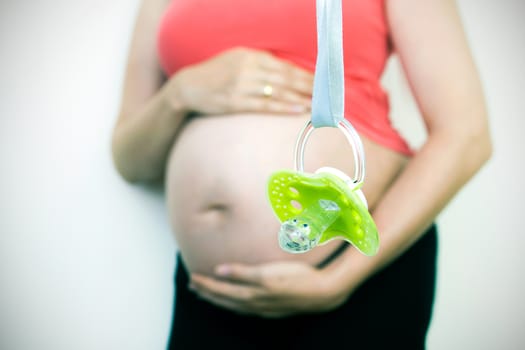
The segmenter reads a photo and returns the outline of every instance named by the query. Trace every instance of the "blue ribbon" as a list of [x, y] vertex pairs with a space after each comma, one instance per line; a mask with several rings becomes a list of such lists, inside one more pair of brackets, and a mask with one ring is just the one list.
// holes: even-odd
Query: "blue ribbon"
[[337, 127], [339, 121], [344, 118], [344, 68], [342, 42], [342, 4], [341, 0], [316, 0], [317, 26], [317, 58], [314, 76], [314, 80], [312, 102], [312, 124], [315, 128], [322, 127]]

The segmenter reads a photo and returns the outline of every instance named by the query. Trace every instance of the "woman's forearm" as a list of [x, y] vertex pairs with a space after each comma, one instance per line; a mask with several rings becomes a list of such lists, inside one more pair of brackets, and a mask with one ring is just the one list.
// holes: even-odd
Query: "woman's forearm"
[[372, 257], [365, 256], [355, 249], [349, 249], [327, 268], [330, 288], [341, 295], [347, 296], [367, 279], [398, 257], [416, 242], [445, 206], [475, 174], [489, 158], [492, 151], [482, 86], [463, 29], [458, 11], [453, 0], [441, 1], [400, 0], [385, 3], [392, 41], [428, 132], [428, 137], [424, 145], [410, 161], [373, 210], [372, 215], [378, 227], [380, 238], [380, 246], [378, 254]]
[[121, 117], [114, 131], [112, 143], [112, 149], [114, 162], [119, 172], [129, 182], [145, 181], [153, 181], [162, 178], [169, 152], [176, 134], [183, 122], [187, 112], [176, 100], [172, 95], [168, 96], [168, 90], [165, 84], [142, 108], [123, 118]]
[[372, 214], [380, 234], [380, 248], [378, 254], [372, 257], [365, 256], [355, 249], [349, 249], [327, 269], [331, 271], [331, 282], [335, 290], [348, 294], [372, 275], [391, 262], [404, 252], [417, 240], [445, 206], [468, 180], [476, 173], [489, 158], [491, 153], [491, 144], [487, 129], [483, 128], [477, 131], [470, 131], [461, 136], [444, 133], [432, 135], [427, 142], [408, 164], [402, 173], [376, 207]]

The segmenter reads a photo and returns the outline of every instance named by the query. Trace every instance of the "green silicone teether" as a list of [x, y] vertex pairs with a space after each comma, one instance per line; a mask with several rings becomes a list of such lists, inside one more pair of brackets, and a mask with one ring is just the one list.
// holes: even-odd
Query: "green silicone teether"
[[306, 252], [316, 246], [324, 244], [334, 239], [343, 239], [349, 242], [364, 254], [370, 256], [377, 253], [379, 245], [379, 239], [376, 226], [367, 208], [366, 201], [360, 192], [359, 188], [351, 188], [346, 181], [336, 174], [341, 173], [334, 169], [330, 172], [324, 168], [314, 174], [310, 174], [289, 170], [283, 170], [273, 173], [269, 179], [268, 186], [268, 196], [272, 208], [282, 224], [279, 234], [279, 243], [282, 249], [294, 253]]

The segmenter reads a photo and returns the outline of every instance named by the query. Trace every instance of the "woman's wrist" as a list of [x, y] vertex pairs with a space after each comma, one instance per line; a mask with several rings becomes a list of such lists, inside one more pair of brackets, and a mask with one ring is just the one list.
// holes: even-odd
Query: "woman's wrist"
[[382, 251], [375, 256], [367, 256], [360, 252], [354, 247], [347, 249], [328, 265], [323, 268], [323, 273], [326, 277], [325, 281], [332, 295], [337, 295], [342, 298], [347, 298], [375, 273], [380, 267], [382, 259]]
[[162, 100], [166, 103], [171, 112], [177, 115], [187, 115], [190, 111], [188, 104], [184, 102], [181, 86], [180, 72], [170, 78], [163, 86], [160, 92]]
[[321, 270], [324, 278], [323, 284], [327, 295], [330, 295], [332, 300], [339, 300], [338, 304], [344, 302], [351, 294], [355, 289], [351, 279], [350, 279], [345, 271], [347, 270], [346, 261], [338, 261], [341, 260], [347, 260], [343, 254], [332, 263]]

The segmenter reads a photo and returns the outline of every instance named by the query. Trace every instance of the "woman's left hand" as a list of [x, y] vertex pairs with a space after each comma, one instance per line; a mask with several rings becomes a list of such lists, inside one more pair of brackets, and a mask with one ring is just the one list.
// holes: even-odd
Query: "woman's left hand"
[[215, 271], [215, 276], [208, 276], [192, 273], [190, 287], [202, 298], [214, 304], [239, 313], [257, 315], [265, 317], [283, 317], [299, 313], [320, 312], [331, 310], [345, 301], [349, 294], [338, 289], [330, 279], [326, 271], [298, 262], [273, 262], [256, 265], [234, 264], [227, 264], [218, 266]]

